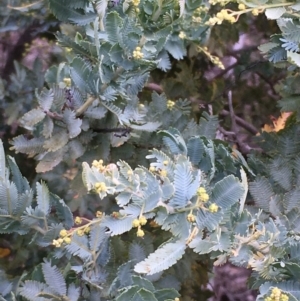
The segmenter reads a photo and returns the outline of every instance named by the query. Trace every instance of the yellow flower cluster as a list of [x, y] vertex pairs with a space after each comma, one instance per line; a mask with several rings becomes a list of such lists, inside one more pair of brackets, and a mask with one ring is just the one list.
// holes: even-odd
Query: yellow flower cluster
[[132, 223], [132, 225], [134, 228], [138, 228], [137, 232], [137, 236], [139, 237], [143, 237], [145, 234], [143, 230], [142, 231], [141, 226], [145, 225], [147, 222], [147, 218], [146, 220], [145, 216], [140, 216], [139, 219], [134, 219]]
[[194, 215], [191, 213], [187, 215], [187, 218], [188, 222], [192, 223], [195, 222], [196, 218], [195, 215]]
[[223, 64], [220, 60], [219, 57], [215, 56], [212, 56], [211, 54], [210, 58], [211, 62], [215, 65], [221, 69], [223, 69], [224, 71], [225, 68]]
[[254, 16], [258, 16], [260, 12], [257, 8], [255, 8], [251, 11]]
[[66, 87], [70, 87], [71, 85], [71, 78], [64, 78], [63, 81], [66, 86]]
[[288, 295], [282, 293], [282, 291], [277, 287], [276, 287], [272, 289], [271, 294], [270, 296], [265, 298], [264, 301], [288, 301], [289, 299]]
[[202, 6], [198, 7], [195, 11], [197, 13], [208, 12], [209, 8], [207, 7]]
[[132, 4], [136, 7], [139, 6], [140, 2], [140, 0], [132, 0]]
[[198, 16], [192, 16], [192, 21], [195, 23], [201, 23], [202, 22], [202, 18]]
[[218, 205], [214, 203], [210, 205], [208, 209], [209, 209], [209, 212], [214, 213], [216, 213], [217, 212], [219, 207], [218, 206]]
[[76, 232], [78, 236], [83, 236], [84, 234], [88, 234], [90, 231], [90, 227], [88, 226], [83, 229], [82, 228], [77, 230]]
[[208, 7], [198, 7], [194, 12], [192, 17], [192, 21], [196, 23], [202, 23], [203, 21], [203, 16], [200, 15], [203, 13], [207, 13], [209, 9]]
[[186, 35], [184, 31], [180, 31], [179, 35], [178, 35], [180, 39], [185, 39], [186, 37]]
[[206, 23], [206, 25], [210, 25], [211, 26], [216, 24], [220, 25], [223, 21], [227, 21], [231, 23], [235, 23], [236, 22], [236, 18], [232, 15], [228, 13], [228, 10], [224, 9], [222, 10], [216, 14], [216, 16], [210, 18]]
[[56, 247], [61, 247], [61, 246], [63, 243], [68, 244], [72, 243], [71, 242], [71, 238], [68, 236], [72, 234], [71, 233], [69, 234], [67, 230], [63, 229], [62, 229], [59, 234], [60, 236], [56, 241], [55, 238], [52, 242], [52, 244]]
[[246, 8], [246, 7], [244, 3], [240, 3], [238, 6], [238, 9], [241, 10], [245, 10]]
[[209, 199], [209, 195], [207, 193], [205, 188], [203, 187], [199, 187], [197, 191], [197, 194], [199, 198], [202, 202], [207, 202]]
[[225, 67], [219, 58], [219, 57], [209, 54], [211, 53], [209, 52], [207, 47], [198, 47], [198, 51], [202, 51], [203, 52], [207, 55], [211, 62], [221, 69], [225, 70]]
[[137, 46], [133, 52], [133, 58], [136, 59], [142, 59], [143, 57], [143, 53], [141, 51], [141, 47]]
[[105, 183], [103, 182], [96, 182], [94, 185], [95, 191], [98, 193], [102, 192], [106, 192], [107, 191], [107, 187]]
[[167, 108], [170, 110], [172, 110], [175, 105], [175, 102], [171, 100], [168, 100], [167, 103]]
[[100, 172], [103, 172], [105, 170], [105, 166], [103, 166], [103, 160], [98, 160], [100, 161], [95, 160], [92, 162], [92, 166], [97, 168]]

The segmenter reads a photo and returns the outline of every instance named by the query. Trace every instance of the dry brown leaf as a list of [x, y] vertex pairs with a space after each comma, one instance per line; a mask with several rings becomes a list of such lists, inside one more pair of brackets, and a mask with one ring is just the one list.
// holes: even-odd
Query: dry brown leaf
[[273, 125], [271, 125], [265, 124], [263, 128], [262, 127], [262, 131], [269, 132], [277, 132], [285, 128], [285, 125], [287, 120], [290, 115], [291, 117], [292, 112], [284, 112], [276, 119], [275, 117], [271, 116], [271, 119], [273, 123]]

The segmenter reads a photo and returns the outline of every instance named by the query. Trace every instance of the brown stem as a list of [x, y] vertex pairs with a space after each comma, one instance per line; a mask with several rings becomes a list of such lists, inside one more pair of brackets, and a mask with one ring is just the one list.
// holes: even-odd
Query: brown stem
[[[255, 135], [259, 132], [258, 131], [254, 126], [243, 119], [235, 115], [235, 120], [237, 124], [245, 129], [252, 134]], [[224, 109], [224, 110], [221, 111], [220, 115], [222, 116], [226, 116], [230, 115], [230, 112]]]
[[39, 25], [37, 24], [32, 24], [26, 28], [22, 34], [19, 38], [17, 42], [13, 45], [9, 51], [7, 59], [2, 71], [1, 72], [1, 77], [6, 80], [10, 80], [9, 79], [10, 74], [14, 71], [14, 61], [18, 61], [22, 58], [26, 43], [30, 44], [37, 34]]

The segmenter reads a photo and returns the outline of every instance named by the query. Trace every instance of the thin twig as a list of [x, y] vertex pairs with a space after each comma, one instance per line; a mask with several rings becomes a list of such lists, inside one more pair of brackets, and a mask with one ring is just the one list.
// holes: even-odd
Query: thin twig
[[[255, 135], [259, 132], [258, 131], [254, 126], [243, 119], [235, 115], [235, 120], [237, 124], [245, 129], [252, 134]], [[221, 111], [220, 115], [223, 116], [227, 116], [231, 113], [225, 109]]]
[[147, 84], [146, 84], [145, 88], [155, 91], [159, 93], [163, 93], [163, 90], [161, 86], [155, 83], [149, 83]]
[[235, 138], [236, 138], [236, 142], [241, 152], [246, 154], [250, 152], [251, 148], [249, 145], [243, 142], [238, 134], [238, 129], [236, 119], [236, 117], [234, 113], [232, 101], [232, 92], [230, 89], [228, 92], [228, 100], [229, 112], [231, 119], [231, 130], [236, 133]]

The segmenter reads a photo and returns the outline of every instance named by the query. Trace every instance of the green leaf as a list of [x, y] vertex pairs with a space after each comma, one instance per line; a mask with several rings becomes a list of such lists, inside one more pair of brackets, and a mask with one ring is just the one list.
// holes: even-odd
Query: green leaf
[[43, 146], [44, 146], [45, 139], [43, 137], [28, 139], [23, 135], [21, 135], [14, 138], [13, 138], [12, 142], [11, 142], [13, 146], [11, 149], [16, 150], [14, 151], [19, 152], [27, 154], [31, 156], [33, 156], [39, 153], [43, 153], [45, 150]]
[[0, 208], [6, 210], [11, 216], [13, 212], [17, 207], [18, 203], [18, 193], [16, 185], [12, 182], [7, 181], [6, 183], [4, 182], [0, 182]]
[[204, 136], [208, 139], [213, 139], [215, 138], [217, 129], [219, 125], [218, 116], [214, 115], [210, 115], [206, 112], [205, 111], [202, 115], [201, 119], [200, 117], [199, 128], [199, 134], [200, 136]]
[[265, 14], [268, 19], [274, 20], [280, 18], [286, 11], [285, 7], [275, 7], [273, 8], [268, 8], [265, 10]]
[[190, 139], [189, 138], [187, 145], [187, 154], [190, 160], [194, 165], [198, 165], [202, 158], [205, 152], [204, 151], [205, 147], [202, 141], [199, 137], [194, 137]]
[[38, 109], [34, 109], [28, 112], [21, 118], [20, 122], [23, 127], [29, 130], [32, 130], [34, 125], [35, 125], [41, 121], [43, 120], [46, 115], [40, 108], [36, 108]]
[[[19, 194], [24, 193], [30, 190], [30, 187], [28, 182], [26, 178], [23, 177], [15, 161], [15, 159], [9, 156], [8, 155], [7, 159], [10, 169], [12, 175], [12, 179], [16, 186]], [[1, 154], [0, 156], [0, 161], [1, 159]]]
[[67, 126], [69, 135], [69, 138], [74, 138], [78, 136], [81, 132], [82, 119], [78, 118], [76, 118], [76, 113], [73, 111], [67, 108], [66, 110], [65, 108], [63, 115], [63, 119]]
[[155, 291], [155, 295], [158, 301], [164, 301], [169, 299], [174, 300], [174, 299], [179, 297], [180, 295], [175, 289], [167, 288], [162, 288], [164, 289], [157, 290]]
[[51, 202], [56, 210], [56, 214], [57, 216], [65, 226], [68, 230], [69, 229], [73, 226], [74, 222], [73, 215], [71, 211], [70, 207], [67, 206], [63, 199], [59, 198], [58, 196], [51, 193], [50, 195], [51, 199]]
[[36, 96], [39, 104], [43, 111], [48, 111], [51, 109], [54, 99], [54, 94], [52, 89], [48, 90], [48, 89], [43, 88], [40, 94], [37, 93], [37, 89], [36, 92]]
[[73, 60], [70, 64], [70, 73], [71, 77], [75, 84], [78, 89], [83, 92], [89, 92], [90, 90], [89, 86], [88, 85], [90, 79], [91, 73], [91, 67], [89, 63], [78, 57], [77, 57], [73, 59]]
[[52, 12], [58, 19], [62, 21], [67, 22], [71, 19], [74, 20], [79, 19], [83, 16], [78, 10], [74, 9], [68, 0], [60, 0], [62, 1], [56, 0], [49, 0], [49, 6]]
[[151, 292], [145, 289], [139, 289], [134, 295], [131, 299], [133, 301], [157, 301], [157, 300], [153, 292]]
[[161, 248], [157, 249], [154, 253], [150, 254], [145, 260], [135, 265], [134, 270], [135, 272], [150, 275], [152, 275], [167, 269], [176, 263], [183, 255], [185, 253], [186, 245], [184, 241], [179, 241], [177, 242], [164, 244]]
[[80, 287], [76, 287], [74, 283], [71, 283], [68, 288], [68, 292], [67, 296], [69, 300], [73, 301], [77, 301], [79, 299], [80, 295]]
[[185, 161], [187, 162], [181, 162], [177, 164], [176, 163], [175, 172], [174, 183], [175, 189], [175, 193], [173, 197], [169, 202], [170, 206], [172, 206], [176, 208], [182, 208], [186, 206], [188, 204], [189, 200], [191, 185], [192, 185], [193, 179], [189, 162]]
[[258, 206], [267, 212], [269, 212], [269, 203], [271, 199], [274, 195], [274, 193], [270, 184], [267, 178], [263, 177], [257, 177], [254, 182], [250, 182], [249, 185], [249, 190], [254, 199], [255, 202], [257, 206]]
[[132, 298], [138, 290], [139, 288], [136, 286], [131, 286], [133, 287], [128, 287], [124, 290], [121, 293], [115, 300], [118, 301], [125, 301], [132, 300]]
[[135, 285], [139, 287], [147, 290], [151, 292], [154, 292], [155, 290], [155, 288], [151, 281], [148, 280], [140, 276], [133, 275], [132, 277], [133, 285]]
[[[20, 295], [24, 297], [28, 300], [33, 301], [43, 301], [39, 298], [38, 300], [36, 296], [42, 292], [46, 293], [50, 291], [47, 288], [46, 284], [37, 281], [27, 280], [26, 280], [23, 285], [24, 286], [20, 288]], [[52, 293], [51, 290], [50, 293]]]
[[45, 215], [49, 214], [50, 210], [50, 200], [49, 191], [47, 185], [43, 182], [39, 183], [38, 181], [36, 184], [37, 199], [36, 197], [38, 207]]
[[229, 208], [234, 204], [238, 202], [240, 198], [242, 198], [244, 191], [243, 187], [237, 178], [236, 179], [233, 175], [229, 175], [220, 181], [216, 183], [213, 189], [212, 190], [211, 198], [211, 202], [215, 203], [224, 210], [228, 209]]
[[47, 285], [56, 293], [62, 296], [66, 295], [67, 291], [65, 279], [56, 266], [51, 266], [51, 262], [46, 262], [42, 264], [42, 269], [44, 277], [45, 280]]
[[119, 39], [119, 35], [120, 29], [122, 26], [122, 19], [116, 11], [114, 11], [109, 13], [108, 13], [105, 20], [105, 26], [106, 32], [108, 35], [108, 40], [113, 44], [117, 43]]
[[111, 236], [118, 235], [129, 231], [133, 228], [132, 223], [135, 217], [124, 217], [116, 218], [108, 216], [103, 220], [102, 224], [110, 229]]
[[64, 129], [60, 129], [62, 130], [57, 130], [57, 132], [50, 137], [52, 138], [47, 139], [44, 144], [44, 152], [45, 150], [45, 149], [50, 152], [54, 152], [61, 149], [63, 147], [68, 143], [69, 136], [66, 130]]
[[102, 225], [99, 223], [100, 224], [95, 224], [91, 226], [90, 235], [89, 233], [90, 239], [89, 243], [90, 247], [90, 251], [91, 250], [95, 252], [98, 252], [100, 247], [103, 242], [107, 240], [109, 236], [106, 232], [107, 229]]
[[169, 147], [173, 155], [174, 154], [181, 154], [186, 155], [187, 153], [187, 147], [185, 142], [181, 135], [181, 134], [178, 130], [174, 128], [170, 128], [170, 129], [166, 131], [164, 130], [158, 132], [163, 136], [163, 140], [165, 144]]

